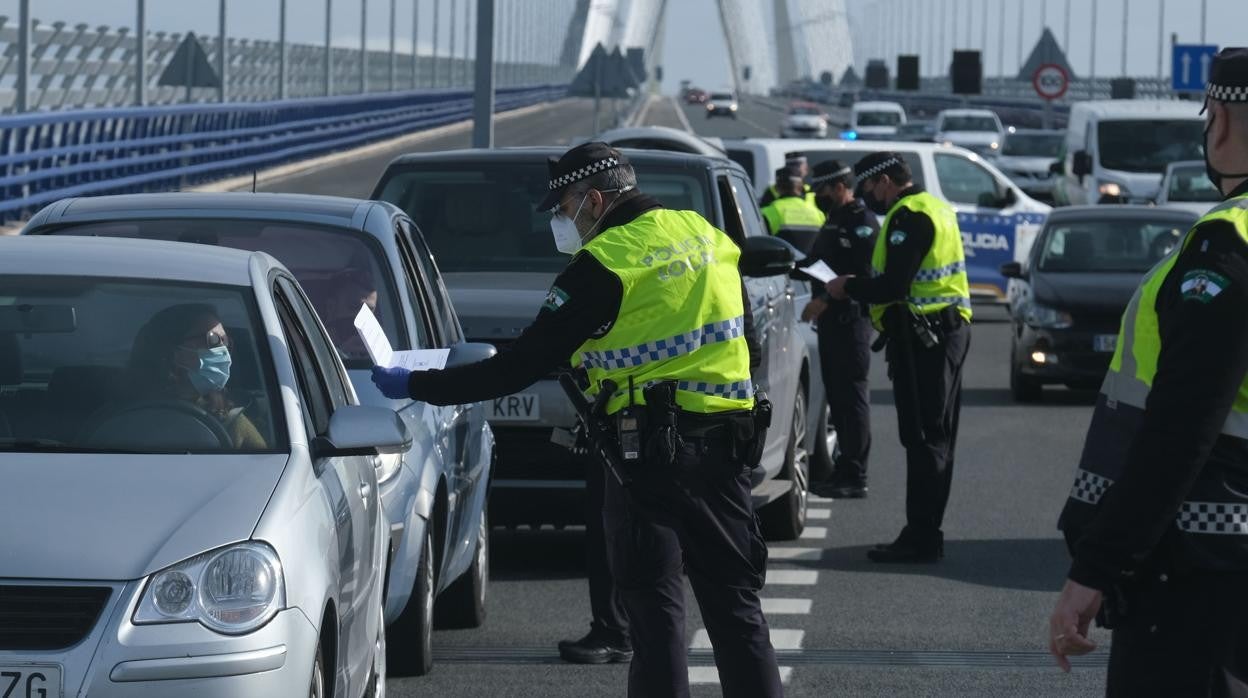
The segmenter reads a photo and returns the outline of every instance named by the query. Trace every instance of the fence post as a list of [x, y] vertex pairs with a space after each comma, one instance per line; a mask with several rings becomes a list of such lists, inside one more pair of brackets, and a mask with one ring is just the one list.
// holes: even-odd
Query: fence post
[[135, 102], [136, 106], [146, 106], [146, 94], [147, 74], [146, 65], [147, 55], [146, 32], [146, 0], [137, 0], [136, 7], [136, 36]]
[[411, 65], [412, 63], [412, 89], [415, 90], [418, 86], [418, 72], [419, 68], [418, 57], [418, 40], [419, 18], [419, 0], [413, 0], [412, 48]]
[[19, 113], [27, 112], [29, 103], [29, 88], [30, 68], [31, 34], [30, 0], [19, 0], [18, 54], [18, 71], [16, 85], [15, 111]]
[[477, 26], [475, 68], [474, 116], [473, 147], [478, 148], [493, 148], [494, 80], [494, 0], [477, 0]]
[[333, 92], [332, 31], [332, 0], [325, 0], [326, 15], [325, 28], [325, 85], [324, 92], [326, 97], [331, 96]]
[[396, 4], [397, 0], [390, 0], [390, 43], [389, 48], [390, 52], [389, 61], [389, 90], [393, 92], [397, 87], [397, 77], [396, 73], [397, 69], [396, 38]]
[[456, 64], [456, 29], [457, 7], [457, 0], [451, 0], [450, 13], [449, 52], [448, 79], [448, 87], [454, 85], [458, 72]]
[[367, 44], [367, 8], [368, 0], [361, 0], [361, 36], [360, 41], [361, 63], [360, 88], [360, 94], [366, 94], [368, 91], [368, 70], [369, 66]]
[[287, 0], [280, 0], [279, 7], [279, 77], [278, 96], [280, 100], [288, 99], [288, 54], [287, 31]]
[[220, 80], [219, 93], [219, 101], [223, 103], [227, 101], [229, 95], [228, 88], [228, 44], [226, 30], [226, 21], [227, 0], [219, 0], [219, 35], [218, 72]]
[[437, 85], [439, 59], [438, 52], [438, 41], [440, 32], [439, 15], [439, 11], [442, 0], [434, 0], [431, 63], [431, 74], [430, 87], [436, 87]]

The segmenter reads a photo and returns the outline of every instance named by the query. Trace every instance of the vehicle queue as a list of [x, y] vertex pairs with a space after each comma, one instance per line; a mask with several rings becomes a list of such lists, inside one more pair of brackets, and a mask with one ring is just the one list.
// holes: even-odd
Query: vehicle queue
[[[815, 388], [793, 298], [802, 254], [780, 240], [788, 200], [813, 207], [832, 178], [883, 220], [872, 236], [871, 270], [827, 279], [825, 302], [854, 300], [888, 341], [912, 493], [902, 534], [867, 554], [880, 563], [936, 562], [944, 555], [940, 527], [953, 469], [960, 384], [976, 291], [1011, 302], [1032, 330], [1042, 315], [1055, 330], [1071, 311], [1041, 304], [1039, 275], [1103, 258], [1107, 266], [1082, 271], [1142, 273], [1126, 260], [1171, 261], [1182, 250], [1181, 283], [1156, 266], [1146, 291], [1190, 301], [1226, 314], [1240, 298], [1242, 251], [1214, 236], [1189, 253], [1191, 217], [1073, 210], [1052, 216], [984, 158], [999, 140], [968, 151], [946, 144], [827, 142], [815, 145], [750, 140], [726, 144], [729, 158], [625, 152], [595, 141], [563, 153], [515, 151], [507, 155], [526, 176], [499, 176], [490, 154], [452, 154], [399, 160], [377, 186], [378, 203], [323, 197], [157, 195], [61, 201], [42, 211], [0, 257], [5, 312], [0, 314], [0, 448], [46, 472], [80, 472], [82, 487], [108, 487], [102, 467], [144, 484], [103, 499], [84, 489], [71, 522], [42, 531], [6, 558], [0, 576], [28, 579], [22, 602], [69, 609], [51, 627], [35, 621], [5, 635], [25, 652], [17, 682], [35, 688], [81, 686], [92, 695], [163, 695], [179, 681], [215, 696], [257, 692], [380, 696], [388, 667], [418, 674], [430, 670], [433, 618], [469, 627], [483, 623], [488, 574], [489, 486], [504, 459], [491, 428], [513, 418], [531, 428], [569, 428], [567, 445], [583, 447], [609, 432], [625, 470], [609, 469], [585, 514], [607, 510], [609, 551], [622, 523], [647, 526], [663, 545], [611, 560], [609, 584], [637, 625], [580, 641], [581, 649], [614, 648], [605, 661], [635, 661], [630, 685], [679, 692], [685, 647], [656, 588], [679, 583], [679, 570], [643, 558], [685, 556], [717, 650], [726, 695], [780, 695], [781, 689], [757, 594], [766, 557], [756, 525], [726, 525], [731, 514], [695, 493], [673, 498], [672, 480], [697, 492], [720, 486], [735, 509], [759, 507], [771, 538], [800, 535], [817, 439], [808, 427]], [[1212, 184], [1224, 194], [1247, 164], [1248, 53], [1230, 51], [1216, 63], [1208, 101], [1219, 124], [1203, 144], [1156, 142], [1184, 156], [1203, 153]], [[1091, 522], [1102, 548], [1079, 547], [1079, 563], [1053, 620], [1052, 649], [1059, 659], [1089, 650], [1086, 632], [1111, 572], [1097, 556], [1108, 543], [1077, 482], [1068, 534]], [[492, 337], [457, 314], [474, 303], [489, 314], [469, 274], [513, 273], [531, 305], [537, 330]], [[584, 366], [581, 387], [601, 410], [577, 423], [541, 421], [557, 396], [523, 391], [564, 367], [568, 355]], [[1219, 435], [1219, 467], [1237, 467], [1238, 401], [1230, 394], [1195, 420], [1232, 424]], [[1160, 385], [1157, 336], [1093, 336], [1093, 351], [1113, 356], [1110, 373], [1126, 375], [1122, 343], [1151, 346]], [[1113, 169], [1105, 149], [1065, 153], [1071, 177], [1094, 180], [1100, 194], [1119, 197], [1092, 175]], [[987, 130], [985, 115], [957, 112], [938, 120], [937, 135]], [[118, 561], [99, 555], [114, 526], [144, 537]], [[1017, 351], [1034, 362], [1060, 364], [1066, 355], [1038, 345], [1053, 335], [1033, 332]], [[484, 177], [499, 189], [494, 209], [482, 209], [456, 194]], [[1248, 231], [1235, 203], [1220, 208], [1205, 235]], [[1208, 657], [1232, 682], [1243, 668], [1215, 637]], [[1114, 481], [1093, 462], [1081, 481], [1099, 500]], [[962, 224], [1014, 227], [1004, 246]], [[786, 361], [757, 343], [756, 328], [787, 345]], [[1185, 532], [1240, 524], [1201, 519], [1198, 501]], [[980, 252], [1002, 251], [1011, 287], [988, 271], [995, 257]], [[681, 285], [679, 295], [654, 294], [634, 278]], [[1197, 574], [1198, 587], [1216, 596], [1231, 588]], [[865, 482], [841, 480], [842, 496], [865, 496]], [[6, 511], [36, 505], [10, 495], [0, 497]], [[618, 279], [629, 279], [606, 309], [598, 306]], [[1150, 417], [1138, 393], [1113, 393]], [[570, 351], [538, 356], [555, 338]], [[1089, 111], [1088, 123], [1108, 119], [1109, 107]], [[1184, 123], [1153, 135], [1192, 135]], [[120, 647], [105, 640], [118, 632], [133, 640]], [[704, 537], [707, 522], [719, 525], [722, 537]], [[754, 202], [769, 193], [767, 216]], [[1203, 659], [1187, 657], [1192, 676]], [[81, 549], [63, 556], [65, 539]]]

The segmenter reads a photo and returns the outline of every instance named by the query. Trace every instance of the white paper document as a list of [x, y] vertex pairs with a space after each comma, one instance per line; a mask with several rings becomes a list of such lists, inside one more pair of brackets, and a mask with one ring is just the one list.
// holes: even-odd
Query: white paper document
[[396, 367], [414, 371], [440, 370], [445, 367], [449, 353], [449, 349], [394, 351], [384, 331], [373, 312], [365, 303], [355, 317], [354, 324], [374, 364], [383, 367]]
[[835, 279], [838, 275], [821, 260], [809, 266], [799, 269], [804, 273], [820, 282], [827, 283]]

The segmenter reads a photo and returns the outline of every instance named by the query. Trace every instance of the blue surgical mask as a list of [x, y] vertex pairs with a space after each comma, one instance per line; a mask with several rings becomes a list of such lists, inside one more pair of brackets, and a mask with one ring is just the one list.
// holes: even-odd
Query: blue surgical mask
[[232, 363], [232, 358], [227, 347], [221, 346], [198, 351], [199, 367], [188, 371], [188, 377], [193, 387], [202, 395], [220, 391], [224, 389], [229, 380]]

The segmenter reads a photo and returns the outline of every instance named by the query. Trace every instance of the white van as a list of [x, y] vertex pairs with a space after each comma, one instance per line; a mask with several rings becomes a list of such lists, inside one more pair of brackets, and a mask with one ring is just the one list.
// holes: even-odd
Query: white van
[[906, 114], [902, 106], [896, 102], [876, 101], [854, 103], [851, 112], [848, 130], [856, 135], [852, 139], [863, 140], [888, 140], [895, 136], [899, 126], [907, 123]]
[[723, 141], [729, 157], [743, 166], [752, 178], [757, 196], [761, 197], [772, 182], [775, 170], [783, 166], [785, 152], [800, 151], [806, 155], [811, 166], [833, 158], [851, 166], [869, 153], [885, 150], [898, 152], [909, 165], [916, 183], [954, 206], [962, 234], [973, 296], [1003, 302], [1007, 299], [1007, 280], [998, 272], [1001, 263], [1025, 259], [1051, 208], [1031, 198], [1000, 171], [973, 152], [957, 147], [928, 143], [880, 141], [865, 142], [833, 140], [751, 139]]
[[1054, 199], [1058, 205], [1078, 205], [1095, 204], [1104, 196], [1133, 203], [1149, 203], [1157, 197], [1164, 170], [1171, 162], [1203, 159], [1204, 121], [1197, 101], [1133, 100], [1107, 100], [1074, 103], [1071, 107], [1066, 136], [1055, 172]]

